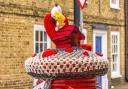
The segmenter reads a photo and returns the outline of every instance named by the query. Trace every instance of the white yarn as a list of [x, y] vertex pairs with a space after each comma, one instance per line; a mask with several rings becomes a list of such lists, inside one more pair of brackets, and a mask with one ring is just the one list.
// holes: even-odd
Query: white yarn
[[59, 23], [57, 21], [55, 29], [57, 31], [59, 31]]
[[62, 13], [62, 10], [60, 6], [58, 4], [56, 7], [55, 5], [51, 11], [51, 16], [53, 17], [56, 12], [58, 12]]

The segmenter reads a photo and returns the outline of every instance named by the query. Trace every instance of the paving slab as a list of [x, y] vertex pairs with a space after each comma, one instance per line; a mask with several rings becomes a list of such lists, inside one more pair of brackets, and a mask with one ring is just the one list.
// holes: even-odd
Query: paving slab
[[113, 88], [114, 89], [128, 89], [128, 83], [123, 83], [125, 84], [118, 85]]

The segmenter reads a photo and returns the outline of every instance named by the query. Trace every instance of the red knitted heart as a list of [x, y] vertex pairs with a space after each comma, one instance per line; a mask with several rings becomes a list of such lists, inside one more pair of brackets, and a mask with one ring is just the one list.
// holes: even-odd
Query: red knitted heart
[[66, 67], [69, 68], [69, 64], [67, 64]]
[[57, 67], [58, 66], [54, 66], [55, 70]]
[[63, 65], [60, 65], [60, 68], [63, 68]]

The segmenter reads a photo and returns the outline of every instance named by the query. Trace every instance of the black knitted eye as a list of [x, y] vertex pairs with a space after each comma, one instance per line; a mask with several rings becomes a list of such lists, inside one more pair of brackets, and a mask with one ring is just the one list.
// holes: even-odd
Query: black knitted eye
[[56, 2], [55, 6], [57, 7], [58, 5]]
[[75, 29], [71, 32], [76, 33], [77, 33], [77, 31]]
[[56, 21], [53, 17], [52, 19], [52, 23], [55, 24], [56, 24]]

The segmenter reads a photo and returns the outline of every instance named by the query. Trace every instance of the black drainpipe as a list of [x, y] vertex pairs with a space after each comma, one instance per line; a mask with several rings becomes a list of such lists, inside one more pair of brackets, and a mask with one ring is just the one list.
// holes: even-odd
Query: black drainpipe
[[78, 27], [80, 26], [80, 7], [77, 1], [78, 0], [74, 0], [74, 25]]
[[127, 12], [128, 8], [128, 0], [124, 0], [124, 4], [125, 18], [125, 79], [128, 83], [128, 10]]

